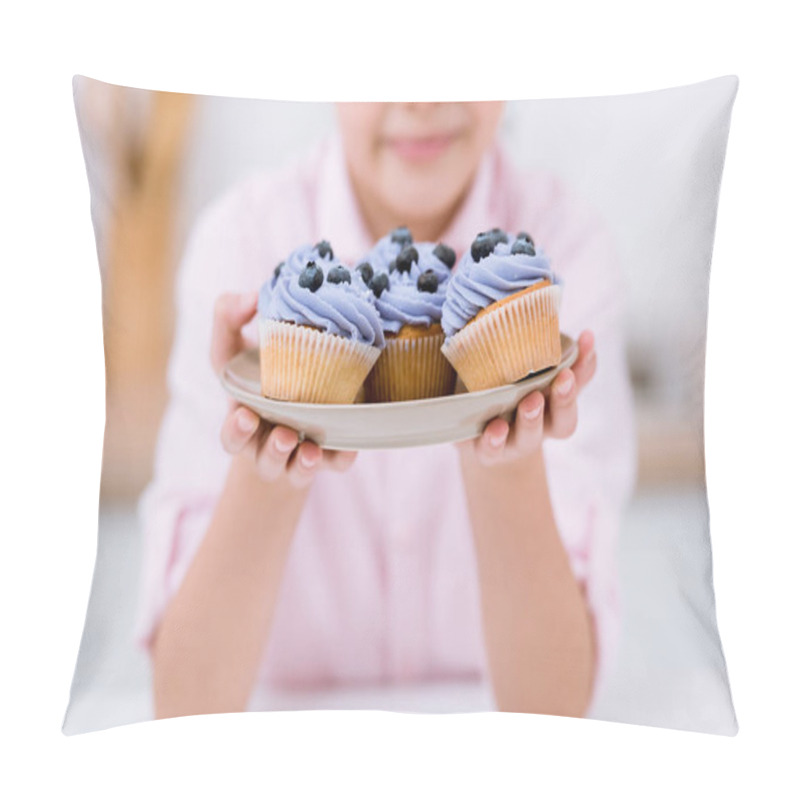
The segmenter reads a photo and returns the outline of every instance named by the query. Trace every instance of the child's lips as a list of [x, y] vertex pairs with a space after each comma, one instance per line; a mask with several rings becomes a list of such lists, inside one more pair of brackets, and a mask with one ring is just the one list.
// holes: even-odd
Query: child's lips
[[392, 138], [387, 140], [388, 146], [400, 157], [406, 160], [415, 162], [432, 160], [443, 154], [456, 138], [455, 134], [444, 134], [435, 136]]

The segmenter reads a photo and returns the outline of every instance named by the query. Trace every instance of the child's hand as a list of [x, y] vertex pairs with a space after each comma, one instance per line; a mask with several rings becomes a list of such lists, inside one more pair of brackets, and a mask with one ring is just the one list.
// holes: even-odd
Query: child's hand
[[546, 400], [543, 392], [535, 391], [525, 396], [518, 405], [513, 425], [498, 417], [489, 422], [481, 436], [458, 445], [464, 455], [474, 455], [481, 464], [487, 466], [510, 462], [535, 453], [540, 447], [545, 436], [560, 439], [571, 437], [577, 426], [577, 398], [580, 391], [593, 378], [596, 368], [596, 354], [594, 348], [594, 335], [589, 331], [584, 331], [578, 339], [579, 356], [572, 368], [563, 370], [551, 385]]
[[[356, 456], [355, 452], [322, 450], [318, 445], [310, 441], [300, 443], [297, 432], [285, 426], [271, 426], [251, 410], [232, 401], [230, 409], [221, 429], [221, 438], [224, 449], [230, 454], [246, 458], [264, 481], [274, 481], [285, 476], [295, 488], [304, 488], [310, 483], [318, 468], [327, 468], [343, 471], [351, 466]], [[211, 352], [211, 361], [215, 371], [219, 374], [227, 362], [247, 346], [240, 329], [254, 316], [257, 306], [257, 293], [220, 295], [215, 305]]]

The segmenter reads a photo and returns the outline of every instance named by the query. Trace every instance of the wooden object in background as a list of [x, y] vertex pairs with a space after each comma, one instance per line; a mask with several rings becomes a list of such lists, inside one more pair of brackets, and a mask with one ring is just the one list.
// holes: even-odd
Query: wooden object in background
[[101, 491], [104, 497], [132, 498], [139, 493], [151, 474], [152, 456], [160, 420], [166, 401], [165, 375], [173, 329], [174, 235], [181, 169], [192, 102], [192, 95], [134, 90], [114, 86], [113, 91], [113, 115], [107, 128], [108, 163], [113, 175], [110, 217], [106, 221], [104, 279], [104, 326], [107, 392], [107, 415]]
[[646, 488], [683, 485], [702, 485], [705, 480], [704, 448], [700, 423], [679, 415], [676, 411], [639, 404], [637, 409], [638, 447], [638, 486]]

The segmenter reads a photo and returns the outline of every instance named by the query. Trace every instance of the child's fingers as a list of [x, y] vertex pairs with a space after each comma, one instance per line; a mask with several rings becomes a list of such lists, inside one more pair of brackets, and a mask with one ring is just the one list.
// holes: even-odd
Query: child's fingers
[[322, 450], [318, 445], [310, 441], [305, 441], [300, 444], [287, 468], [287, 474], [292, 485], [296, 488], [304, 488], [309, 485], [317, 469], [321, 463], [323, 455]]
[[211, 354], [212, 366], [216, 372], [220, 372], [229, 359], [236, 355], [244, 347], [240, 328], [252, 318], [256, 311], [258, 298], [257, 292], [249, 292], [242, 294], [227, 293], [220, 296], [215, 303], [212, 335]]
[[237, 406], [229, 413], [223, 424], [220, 436], [223, 447], [226, 452], [232, 455], [240, 453], [251, 440], [257, 430], [261, 419], [251, 410], [243, 406]]
[[475, 451], [480, 463], [486, 466], [490, 466], [500, 461], [503, 455], [510, 428], [506, 421], [498, 417], [490, 421], [475, 444]]
[[357, 456], [357, 451], [339, 451], [325, 450], [323, 453], [323, 466], [334, 471], [343, 472], [350, 468], [354, 462]]
[[595, 338], [593, 332], [587, 329], [581, 332], [578, 338], [579, 353], [587, 353], [593, 349], [594, 349], [595, 343]]
[[263, 443], [256, 457], [256, 466], [259, 476], [265, 481], [274, 481], [283, 474], [290, 456], [297, 445], [299, 435], [293, 430], [283, 426], [276, 426], [270, 432]]
[[551, 387], [547, 412], [546, 429], [547, 435], [553, 438], [567, 438], [573, 434], [577, 426], [577, 385], [574, 374], [568, 368], [558, 375]]
[[512, 440], [513, 448], [520, 453], [528, 453], [537, 449], [541, 444], [543, 436], [543, 426], [545, 403], [544, 395], [537, 390], [524, 397], [517, 408]]
[[594, 334], [589, 330], [582, 332], [578, 340], [579, 350], [579, 356], [572, 369], [576, 379], [577, 385], [579, 392], [592, 378], [596, 370], [597, 358], [594, 342]]
[[592, 350], [580, 364], [575, 364], [573, 368], [579, 391], [581, 390], [591, 381], [595, 374], [597, 366], [597, 360], [596, 351]]

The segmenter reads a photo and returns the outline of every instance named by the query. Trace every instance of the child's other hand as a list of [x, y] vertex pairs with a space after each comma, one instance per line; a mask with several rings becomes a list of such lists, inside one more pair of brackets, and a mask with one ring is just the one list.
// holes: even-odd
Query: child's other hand
[[563, 370], [551, 385], [547, 397], [539, 390], [525, 396], [520, 402], [512, 425], [498, 417], [489, 422], [481, 436], [458, 445], [463, 454], [475, 456], [479, 462], [486, 466], [509, 462], [531, 455], [539, 449], [545, 437], [561, 439], [567, 438], [575, 432], [578, 420], [577, 400], [578, 394], [589, 382], [595, 374], [597, 361], [593, 334], [589, 331], [583, 331], [578, 340], [579, 356], [572, 368]]
[[[297, 432], [285, 426], [272, 426], [249, 409], [232, 401], [229, 412], [222, 426], [221, 439], [224, 448], [229, 454], [247, 459], [262, 480], [273, 481], [285, 476], [293, 487], [302, 488], [308, 486], [319, 467], [343, 471], [351, 466], [356, 456], [355, 452], [324, 450], [311, 441], [300, 442]], [[247, 346], [241, 328], [254, 317], [257, 307], [257, 292], [241, 294], [225, 294], [220, 296], [215, 304], [211, 351], [211, 360], [214, 370], [219, 374], [228, 361]]]

